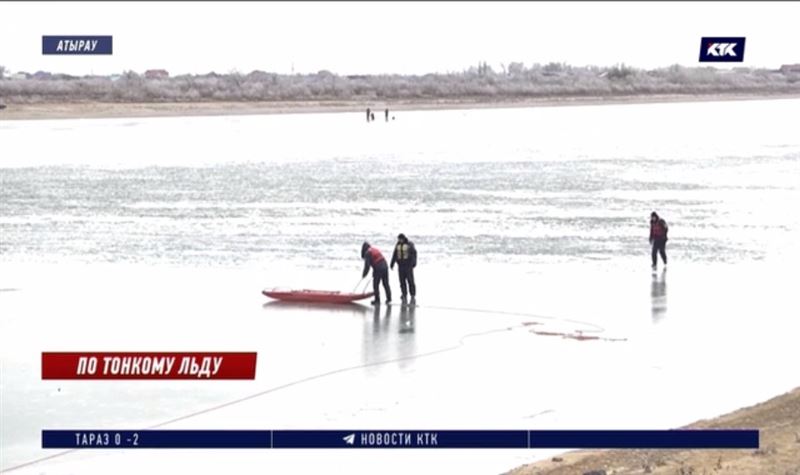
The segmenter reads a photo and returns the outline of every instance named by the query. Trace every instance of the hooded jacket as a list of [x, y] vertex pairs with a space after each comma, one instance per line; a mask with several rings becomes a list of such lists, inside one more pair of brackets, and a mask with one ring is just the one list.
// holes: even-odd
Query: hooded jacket
[[380, 251], [376, 248], [371, 246], [368, 242], [363, 242], [361, 250], [361, 255], [365, 263], [363, 272], [361, 276], [365, 278], [369, 271], [370, 265], [374, 270], [380, 263], [384, 263], [385, 267], [385, 259]]
[[666, 221], [657, 215], [656, 216], [656, 221], [651, 221], [650, 230], [650, 241], [660, 240], [667, 241], [668, 227]]

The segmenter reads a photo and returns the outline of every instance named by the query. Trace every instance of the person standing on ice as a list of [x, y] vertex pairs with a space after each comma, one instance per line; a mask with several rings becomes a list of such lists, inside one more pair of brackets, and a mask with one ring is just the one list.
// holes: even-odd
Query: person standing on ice
[[370, 303], [374, 305], [380, 305], [380, 284], [382, 283], [387, 295], [386, 302], [388, 305], [391, 301], [391, 292], [388, 280], [388, 267], [385, 259], [379, 250], [365, 241], [362, 245], [361, 252], [361, 256], [364, 260], [364, 269], [362, 275], [362, 279], [366, 277], [371, 266], [372, 268], [374, 300]]
[[662, 218], [654, 211], [651, 213], [650, 220], [650, 233], [649, 240], [652, 247], [652, 267], [655, 271], [657, 267], [657, 256], [659, 253], [666, 269], [667, 259], [665, 248], [667, 240], [668, 228], [666, 221]]
[[409, 241], [405, 235], [401, 233], [397, 236], [398, 241], [395, 247], [390, 266], [391, 270], [397, 262], [398, 266], [398, 272], [402, 297], [402, 302], [405, 303], [407, 299], [407, 295], [410, 290], [411, 304], [415, 303], [416, 288], [415, 284], [413, 271], [417, 262], [417, 253], [413, 242]]

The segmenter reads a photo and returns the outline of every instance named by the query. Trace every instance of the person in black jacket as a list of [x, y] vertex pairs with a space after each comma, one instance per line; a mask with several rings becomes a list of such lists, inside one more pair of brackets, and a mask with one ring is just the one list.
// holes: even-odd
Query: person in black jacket
[[405, 235], [401, 233], [398, 236], [390, 267], [392, 270], [397, 262], [399, 269], [399, 276], [403, 302], [407, 301], [407, 295], [410, 290], [411, 302], [415, 303], [416, 288], [413, 271], [417, 263], [417, 252], [413, 243], [407, 239]]
[[374, 305], [380, 305], [380, 283], [382, 282], [387, 295], [386, 302], [388, 305], [391, 301], [391, 292], [388, 280], [388, 269], [385, 259], [379, 250], [365, 241], [362, 245], [361, 256], [364, 261], [364, 269], [362, 275], [362, 279], [366, 277], [371, 266], [372, 267], [374, 299], [371, 303]]

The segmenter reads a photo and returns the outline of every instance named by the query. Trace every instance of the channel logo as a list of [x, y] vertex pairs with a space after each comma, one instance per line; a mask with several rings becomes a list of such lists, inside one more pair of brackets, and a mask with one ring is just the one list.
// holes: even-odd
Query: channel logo
[[744, 58], [745, 37], [702, 37], [701, 40], [699, 62], [743, 62]]
[[113, 48], [113, 40], [112, 36], [42, 36], [42, 55], [111, 55]]

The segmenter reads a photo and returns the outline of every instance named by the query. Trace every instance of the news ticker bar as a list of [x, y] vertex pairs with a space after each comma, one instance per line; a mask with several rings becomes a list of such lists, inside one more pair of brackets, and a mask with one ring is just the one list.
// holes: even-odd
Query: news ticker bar
[[352, 448], [446, 448], [531, 449], [759, 449], [759, 430], [514, 430], [510, 431], [498, 430], [483, 431], [457, 430], [424, 431], [414, 430], [356, 430], [350, 431], [332, 430], [119, 430], [42, 430], [42, 449], [106, 449], [110, 448], [141, 449], [169, 448], [180, 449], [329, 449]]

